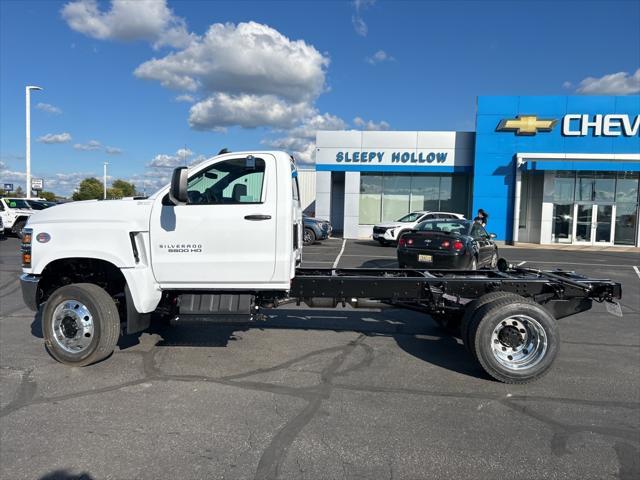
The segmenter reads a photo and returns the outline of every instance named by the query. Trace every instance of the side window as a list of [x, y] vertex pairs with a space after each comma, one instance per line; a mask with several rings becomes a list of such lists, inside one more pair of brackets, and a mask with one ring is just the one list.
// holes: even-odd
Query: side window
[[488, 235], [483, 227], [479, 224], [475, 223], [472, 228], [471, 231], [471, 236], [474, 238], [481, 238], [488, 237]]
[[251, 159], [242, 158], [223, 161], [215, 164], [197, 174], [189, 179], [187, 189], [189, 204], [204, 205], [229, 204], [249, 204], [262, 203], [262, 194], [264, 181], [265, 161], [259, 158]]
[[3, 202], [0, 202], [0, 211], [4, 211], [4, 206]]

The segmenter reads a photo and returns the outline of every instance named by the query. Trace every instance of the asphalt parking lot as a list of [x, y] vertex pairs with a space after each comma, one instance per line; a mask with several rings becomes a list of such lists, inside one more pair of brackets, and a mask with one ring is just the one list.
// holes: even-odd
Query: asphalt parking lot
[[[562, 347], [552, 372], [536, 383], [520, 386], [499, 384], [485, 377], [458, 341], [446, 335], [426, 315], [402, 310], [367, 311], [350, 309], [316, 310], [292, 307], [269, 311], [267, 321], [248, 325], [186, 326], [158, 329], [134, 338], [122, 338], [119, 350], [107, 360], [86, 368], [69, 368], [55, 362], [44, 350], [39, 319], [23, 306], [17, 276], [19, 272], [18, 240], [12, 238], [0, 243], [0, 478], [185, 479], [416, 479], [439, 478], [490, 479], [636, 479], [640, 477], [640, 281], [638, 253], [552, 251], [503, 248], [500, 253], [513, 262], [546, 268], [562, 267], [600, 278], [610, 278], [623, 283], [623, 319], [607, 315], [603, 306], [560, 321]], [[304, 267], [395, 267], [395, 249], [369, 242], [332, 239], [304, 249]]]

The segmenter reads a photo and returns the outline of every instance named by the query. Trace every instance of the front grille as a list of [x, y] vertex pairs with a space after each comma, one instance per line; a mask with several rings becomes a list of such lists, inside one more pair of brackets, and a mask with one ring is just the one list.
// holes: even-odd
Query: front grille
[[388, 227], [373, 227], [373, 233], [381, 234], [385, 233], [388, 229]]

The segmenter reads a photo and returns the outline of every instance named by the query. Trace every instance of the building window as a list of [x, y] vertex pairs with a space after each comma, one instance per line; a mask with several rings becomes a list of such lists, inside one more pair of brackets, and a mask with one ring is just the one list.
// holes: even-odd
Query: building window
[[407, 213], [410, 207], [411, 175], [406, 175], [387, 174], [383, 176], [382, 215], [382, 221], [395, 221]]
[[554, 180], [554, 203], [573, 202], [574, 200], [575, 173], [573, 172], [556, 172]]
[[370, 225], [386, 221], [395, 221], [412, 211], [428, 210], [433, 211], [443, 211], [466, 214], [468, 209], [469, 179], [468, 175], [457, 175], [445, 174], [441, 175], [425, 174], [395, 174], [391, 173], [379, 174], [372, 174], [361, 172], [359, 219], [360, 225]]
[[360, 180], [359, 219], [360, 224], [374, 224], [380, 222], [381, 214], [382, 186], [383, 175], [373, 175], [361, 173]]

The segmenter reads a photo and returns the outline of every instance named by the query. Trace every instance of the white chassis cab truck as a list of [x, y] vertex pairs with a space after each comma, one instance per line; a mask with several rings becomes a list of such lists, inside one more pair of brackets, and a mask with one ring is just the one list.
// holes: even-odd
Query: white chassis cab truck
[[605, 302], [613, 311], [622, 286], [609, 280], [591, 279], [566, 271], [545, 272], [511, 266], [501, 258], [498, 270], [466, 271], [377, 269], [300, 269], [303, 228], [295, 162], [288, 153], [273, 151], [224, 153], [194, 166], [174, 169], [171, 183], [148, 198], [76, 202], [37, 212], [29, 219], [22, 241], [22, 292], [25, 303], [34, 310], [40, 310], [46, 348], [55, 359], [71, 366], [86, 366], [104, 359], [114, 351], [120, 336], [146, 330], [153, 316], [210, 322], [249, 321], [261, 318], [260, 310], [294, 302], [312, 307], [330, 308], [341, 305], [407, 308], [428, 314], [437, 322], [461, 337], [471, 354], [491, 377], [503, 382], [522, 383], [536, 379], [548, 371], [559, 349], [557, 319], [590, 309], [593, 301]]

